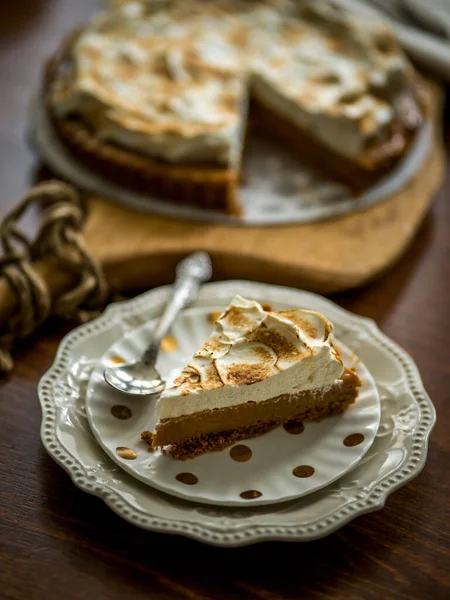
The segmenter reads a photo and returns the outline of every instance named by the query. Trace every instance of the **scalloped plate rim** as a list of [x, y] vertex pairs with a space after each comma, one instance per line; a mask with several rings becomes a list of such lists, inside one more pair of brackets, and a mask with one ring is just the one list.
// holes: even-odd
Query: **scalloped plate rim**
[[[400, 473], [404, 466], [398, 467], [395, 476], [383, 476], [377, 484], [384, 483], [383, 490], [375, 495], [373, 488], [358, 510], [340, 509], [332, 524], [319, 527], [322, 517], [316, 519], [306, 526], [293, 524], [257, 526], [251, 523], [240, 526], [238, 532], [223, 533], [223, 527], [210, 527], [196, 522], [193, 528], [189, 519], [167, 519], [152, 516], [153, 522], [149, 524], [140, 523], [116, 504], [118, 497], [120, 504], [124, 502], [119, 493], [106, 485], [94, 487], [87, 485], [86, 477], [77, 480], [77, 470], [85, 470], [81, 462], [61, 442], [56, 434], [55, 403], [51, 394], [53, 383], [59, 372], [66, 367], [68, 360], [64, 355], [75, 345], [80, 333], [97, 324], [99, 333], [104, 333], [100, 326], [108, 320], [112, 327], [119, 316], [129, 310], [135, 313], [155, 295], [167, 296], [170, 286], [161, 286], [132, 299], [110, 304], [102, 314], [93, 321], [76, 328], [64, 336], [58, 347], [54, 361], [39, 382], [38, 393], [42, 411], [41, 440], [49, 456], [66, 471], [78, 488], [102, 499], [108, 507], [127, 521], [145, 530], [182, 535], [214, 546], [237, 547], [265, 541], [308, 541], [321, 538], [334, 532], [358, 516], [382, 509], [391, 494], [420, 474], [426, 464], [429, 438], [436, 421], [436, 412], [433, 404], [423, 385], [419, 370], [412, 358], [405, 350], [381, 331], [372, 319], [353, 313], [318, 294], [293, 288], [243, 280], [208, 283], [203, 289], [230, 287], [230, 291], [241, 284], [259, 293], [262, 289], [275, 293], [282, 290], [289, 293], [310, 296], [369, 332], [371, 338], [383, 343], [400, 365], [403, 372], [410, 368], [410, 379], [415, 383], [416, 393], [412, 392], [419, 414], [417, 429], [422, 426], [420, 438], [416, 431], [414, 436], [420, 446], [420, 451], [416, 461], [406, 472]], [[427, 420], [415, 395], [422, 395], [422, 403], [428, 411]], [[53, 445], [47, 441], [46, 427], [52, 430]], [[45, 405], [45, 395], [49, 396], [50, 406]], [[133, 507], [131, 511], [143, 512]]]

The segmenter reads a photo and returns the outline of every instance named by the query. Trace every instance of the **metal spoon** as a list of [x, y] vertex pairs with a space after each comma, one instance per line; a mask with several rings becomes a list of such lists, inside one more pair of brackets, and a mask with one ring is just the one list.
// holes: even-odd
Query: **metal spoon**
[[200, 284], [209, 280], [212, 273], [211, 263], [208, 254], [204, 252], [197, 252], [190, 255], [178, 264], [176, 270], [176, 278], [173, 288], [173, 294], [165, 309], [155, 330], [150, 344], [140, 359], [135, 362], [115, 367], [107, 367], [104, 372], [105, 381], [114, 388], [125, 393], [135, 395], [150, 395], [159, 393], [164, 390], [166, 383], [161, 377], [155, 366], [162, 338], [166, 335], [179, 312], [193, 302], [197, 296]]

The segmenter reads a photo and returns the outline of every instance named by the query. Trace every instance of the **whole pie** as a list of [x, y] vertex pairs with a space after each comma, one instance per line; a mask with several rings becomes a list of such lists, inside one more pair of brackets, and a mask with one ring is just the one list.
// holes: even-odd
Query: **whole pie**
[[103, 12], [75, 34], [49, 64], [46, 80], [46, 105], [56, 131], [68, 149], [88, 165], [121, 184], [182, 203], [239, 214], [238, 191], [247, 126], [280, 141], [304, 162], [319, 167], [358, 193], [393, 168], [406, 151], [424, 117], [423, 89], [413, 68], [384, 23], [361, 19], [331, 0], [152, 0], [124, 3]]
[[333, 342], [331, 323], [320, 313], [308, 310], [284, 310], [276, 312], [264, 309], [258, 302], [236, 296], [226, 310], [217, 320], [212, 334], [175, 381], [158, 399], [156, 409], [158, 419], [155, 432], [144, 432], [141, 436], [155, 448], [169, 447], [175, 458], [187, 459], [208, 451], [221, 450], [239, 440], [261, 434], [281, 424], [296, 421], [321, 418], [341, 413], [356, 399], [361, 385], [360, 379], [354, 371], [344, 366], [339, 352]]

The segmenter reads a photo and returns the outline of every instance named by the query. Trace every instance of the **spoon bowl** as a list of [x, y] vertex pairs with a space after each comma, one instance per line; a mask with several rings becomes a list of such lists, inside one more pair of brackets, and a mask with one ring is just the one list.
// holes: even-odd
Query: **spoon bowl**
[[142, 361], [113, 367], [107, 367], [104, 372], [104, 378], [107, 383], [119, 391], [129, 395], [144, 396], [158, 394], [165, 390], [166, 384], [155, 367], [146, 366]]

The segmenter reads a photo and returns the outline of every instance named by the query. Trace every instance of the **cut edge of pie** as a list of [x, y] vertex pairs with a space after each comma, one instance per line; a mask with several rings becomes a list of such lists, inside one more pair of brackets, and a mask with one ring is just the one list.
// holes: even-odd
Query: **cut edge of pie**
[[65, 148], [74, 158], [93, 171], [118, 184], [145, 194], [151, 193], [174, 201], [178, 204], [216, 210], [235, 216], [241, 215], [241, 210], [237, 197], [238, 180], [240, 175], [237, 169], [210, 164], [179, 164], [160, 161], [120, 146], [100, 139], [95, 132], [81, 116], [63, 118], [56, 115], [52, 106], [52, 88], [61, 70], [65, 69], [70, 58], [70, 51], [79, 33], [77, 32], [66, 39], [60, 51], [48, 61], [44, 75], [44, 103], [46, 112], [54, 131]]

